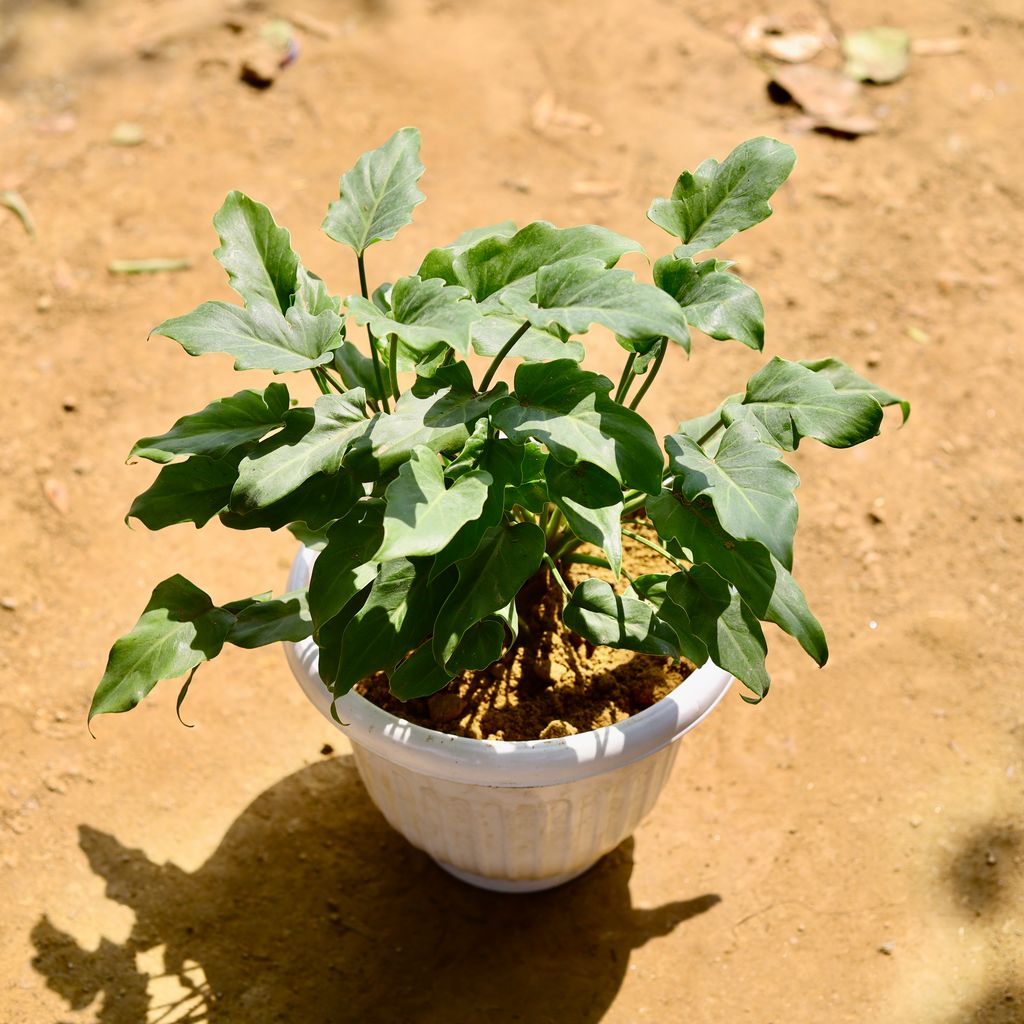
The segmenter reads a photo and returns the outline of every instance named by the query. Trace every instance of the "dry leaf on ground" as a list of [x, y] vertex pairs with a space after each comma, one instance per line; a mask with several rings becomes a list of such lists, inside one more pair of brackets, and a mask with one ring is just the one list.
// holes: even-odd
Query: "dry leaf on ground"
[[559, 136], [572, 131], [582, 131], [594, 136], [601, 135], [603, 127], [587, 114], [572, 110], [558, 102], [553, 92], [547, 90], [536, 102], [531, 111], [531, 126], [541, 134]]
[[53, 507], [62, 515], [67, 515], [70, 510], [70, 499], [66, 485], [57, 478], [48, 478], [43, 481], [42, 488], [44, 495]]
[[747, 53], [757, 56], [768, 56], [780, 61], [791, 63], [799, 63], [811, 60], [827, 47], [835, 45], [836, 41], [825, 19], [815, 14], [806, 13], [785, 17], [768, 15], [753, 18], [744, 28], [739, 37], [739, 45]]
[[838, 72], [810, 65], [790, 67], [781, 67], [773, 72], [768, 92], [776, 102], [792, 102], [801, 107], [807, 116], [794, 126], [827, 131], [853, 136], [873, 133], [880, 128], [876, 119], [858, 109], [863, 94], [860, 85]]
[[912, 55], [919, 56], [947, 56], [959, 54], [966, 50], [966, 42], [963, 38], [950, 37], [946, 38], [924, 39], [913, 39], [910, 47]]

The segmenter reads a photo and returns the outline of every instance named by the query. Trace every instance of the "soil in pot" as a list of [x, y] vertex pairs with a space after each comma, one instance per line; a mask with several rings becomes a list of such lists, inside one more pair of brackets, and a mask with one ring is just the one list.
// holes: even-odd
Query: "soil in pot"
[[[563, 737], [617, 723], [647, 708], [677, 687], [694, 670], [688, 663], [608, 648], [595, 648], [563, 627], [560, 616], [561, 594], [546, 572], [536, 575], [516, 602], [521, 624], [520, 642], [499, 662], [484, 670], [463, 673], [430, 698], [401, 702], [389, 692], [387, 675], [380, 673], [356, 687], [367, 699], [398, 717], [441, 732], [470, 738], [515, 741]], [[642, 546], [629, 542], [624, 554], [636, 573], [665, 571], [665, 567]], [[579, 577], [611, 575], [586, 566]]]

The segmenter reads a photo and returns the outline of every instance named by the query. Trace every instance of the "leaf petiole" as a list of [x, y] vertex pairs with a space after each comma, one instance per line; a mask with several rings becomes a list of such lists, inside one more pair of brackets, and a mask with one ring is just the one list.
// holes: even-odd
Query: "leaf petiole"
[[545, 552], [543, 556], [543, 560], [548, 567], [553, 577], [566, 597], [571, 597], [571, 592], [560, 573], [551, 555]]
[[659, 372], [665, 357], [668, 346], [668, 339], [663, 337], [660, 342], [660, 346], [653, 365], [643, 384], [630, 403], [629, 408], [635, 411], [643, 398], [652, 385]]
[[528, 319], [514, 333], [504, 345], [494, 358], [483, 379], [480, 386], [480, 392], [486, 392], [497, 369], [518, 341], [526, 332], [531, 325]]
[[398, 334], [391, 334], [389, 348], [389, 366], [388, 366], [390, 382], [392, 393], [396, 400], [400, 397], [400, 392], [397, 374], [397, 358]]
[[325, 395], [330, 393], [330, 389], [319, 368], [314, 366], [310, 371], [319, 388], [321, 394]]
[[[390, 409], [375, 341], [369, 325], [367, 325], [367, 332], [375, 379], [385, 414], [390, 413]], [[357, 263], [362, 297], [368, 300], [369, 296], [366, 277], [364, 256], [361, 251], [357, 255]]]
[[681, 570], [686, 570], [688, 567], [677, 559], [663, 547], [651, 541], [645, 537], [633, 531], [623, 527], [622, 530], [623, 535], [627, 536], [653, 550]]
[[616, 392], [614, 396], [614, 401], [621, 403], [624, 399], [630, 385], [635, 377], [633, 370], [633, 366], [636, 359], [636, 351], [631, 351], [624, 366]]

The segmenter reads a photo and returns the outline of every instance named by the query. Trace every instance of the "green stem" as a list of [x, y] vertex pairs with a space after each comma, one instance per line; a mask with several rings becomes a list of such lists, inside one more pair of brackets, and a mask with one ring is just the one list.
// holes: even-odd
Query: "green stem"
[[548, 505], [546, 512], [546, 521], [545, 532], [547, 541], [550, 542], [556, 535], [562, 523], [562, 515], [559, 509], [553, 505]]
[[328, 372], [324, 366], [321, 366], [317, 368], [327, 383], [331, 385], [338, 393], [345, 393], [348, 389], [345, 387], [343, 382], [335, 378]]
[[626, 516], [637, 509], [643, 507], [646, 503], [649, 497], [645, 494], [640, 494], [624, 503], [623, 510], [621, 515]]
[[631, 402], [629, 408], [634, 411], [652, 385], [659, 372], [666, 354], [668, 346], [668, 339], [663, 337], [660, 343], [660, 347], [654, 363], [647, 376], [643, 384]]
[[697, 441], [697, 444], [702, 447], [705, 443], [717, 434], [722, 427], [721, 419], [719, 418], [718, 422]]
[[390, 335], [389, 358], [389, 372], [391, 391], [397, 403], [400, 394], [397, 373], [397, 356], [398, 338], [397, 334]]
[[[390, 413], [390, 409], [383, 379], [378, 352], [372, 332], [367, 323], [367, 332], [377, 389], [380, 394], [383, 407], [385, 413]], [[361, 293], [363, 298], [368, 300], [369, 296], [365, 270], [364, 255], [358, 252], [357, 261]]]
[[637, 352], [630, 352], [623, 369], [618, 386], [613, 399], [617, 402], [621, 402], [625, 395], [632, 380], [636, 376], [633, 372], [633, 366], [636, 360]]
[[567, 564], [582, 564], [591, 565], [607, 569], [612, 569], [607, 560], [599, 557], [585, 554], [574, 554], [561, 560]]
[[502, 362], [518, 341], [526, 332], [531, 325], [528, 319], [509, 339], [494, 358], [481, 383], [480, 392], [486, 392], [496, 371]]
[[568, 554], [573, 551], [582, 546], [584, 542], [575, 537], [572, 533], [556, 538], [555, 542], [552, 546], [554, 550], [554, 555], [556, 559], [561, 560]]
[[317, 367], [313, 367], [310, 371], [322, 394], [326, 395], [330, 393], [330, 389]]
[[653, 550], [679, 569], [685, 570], [687, 567], [664, 548], [639, 534], [626, 528], [622, 528], [623, 535], [627, 536]]
[[566, 597], [571, 597], [571, 592], [563, 578], [559, 572], [555, 563], [551, 556], [545, 551], [543, 558], [554, 578]]

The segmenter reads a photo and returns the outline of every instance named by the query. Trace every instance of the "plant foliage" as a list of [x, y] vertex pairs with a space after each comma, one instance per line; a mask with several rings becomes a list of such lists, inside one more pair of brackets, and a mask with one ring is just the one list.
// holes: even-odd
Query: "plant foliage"
[[[765, 620], [793, 636], [819, 665], [828, 659], [824, 633], [792, 575], [798, 475], [783, 460], [805, 437], [842, 449], [877, 435], [884, 405], [910, 406], [833, 358], [799, 362], [774, 357], [713, 412], [687, 420], [661, 443], [638, 407], [661, 369], [671, 342], [689, 352], [691, 329], [761, 351], [765, 318], [759, 297], [720, 259], [694, 257], [770, 216], [769, 199], [793, 169], [793, 150], [767, 137], [744, 142], [720, 164], [712, 159], [680, 175], [669, 197], [653, 201], [647, 217], [680, 241], [674, 251], [656, 260], [650, 284], [615, 264], [640, 245], [603, 227], [497, 223], [427, 252], [416, 273], [369, 290], [364, 262], [369, 245], [395, 237], [421, 201], [418, 131], [405, 127], [343, 175], [322, 228], [355, 255], [362, 293], [340, 299], [306, 268], [267, 208], [233, 191], [213, 220], [221, 242], [215, 253], [243, 304], [208, 302], [155, 328], [191, 353], [227, 352], [242, 369], [309, 375], [322, 394], [312, 405], [294, 405], [288, 386], [277, 382], [222, 398], [134, 445], [129, 456], [161, 464], [155, 480], [128, 512], [150, 529], [214, 519], [231, 530], [289, 528], [320, 551], [307, 591], [221, 604], [178, 575], [159, 584], [135, 628], [115, 643], [89, 716], [134, 707], [161, 680], [193, 672], [227, 643], [246, 648], [316, 637], [323, 681], [337, 698], [370, 674], [384, 670], [400, 699], [429, 695], [466, 669], [483, 669], [520, 644], [517, 597], [535, 573], [548, 573], [564, 593], [563, 624], [590, 643], [701, 663], [710, 659], [742, 680], [757, 701], [767, 692]], [[628, 354], [619, 383], [581, 366], [591, 324], [608, 327]], [[654, 550], [665, 570], [633, 578], [623, 564], [623, 535]], [[478, 380], [464, 356], [490, 359]], [[495, 371], [517, 359], [510, 388]]]

